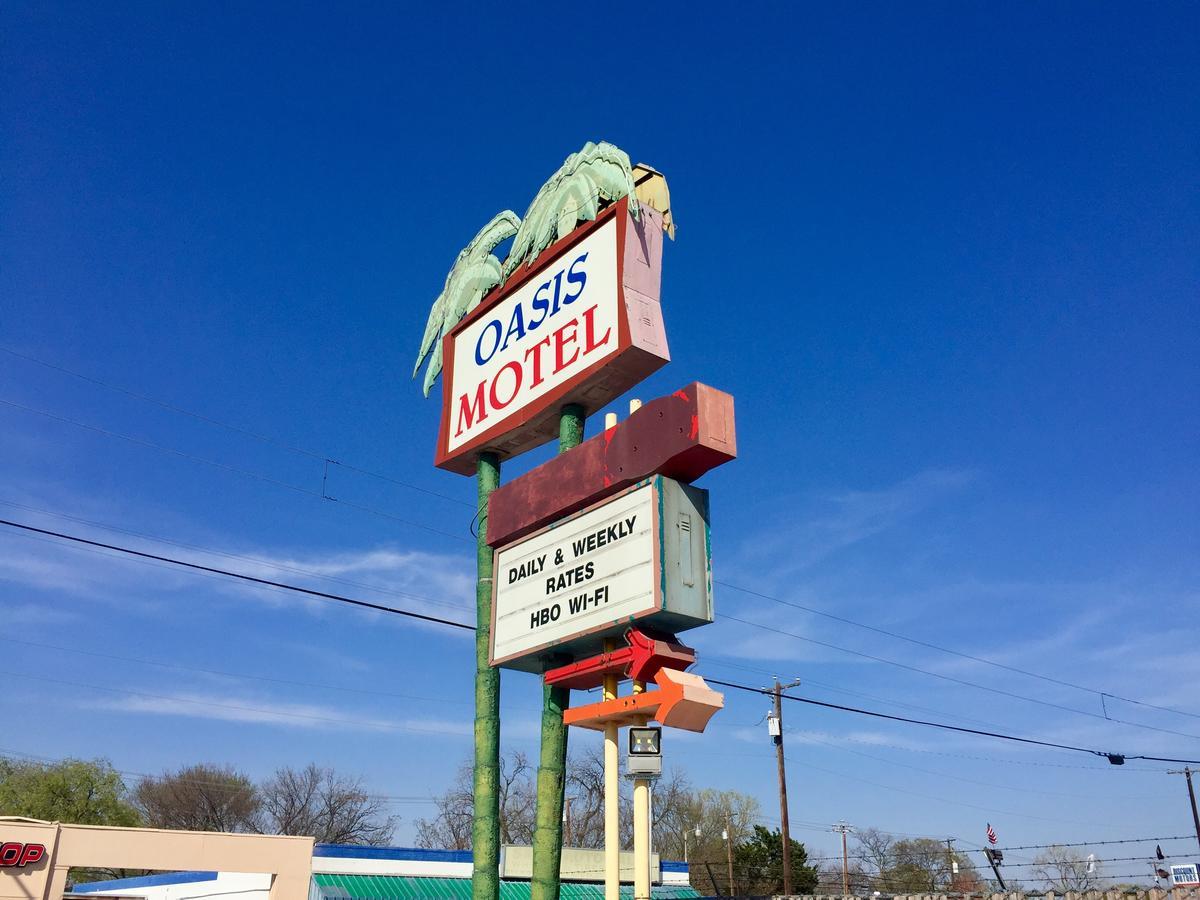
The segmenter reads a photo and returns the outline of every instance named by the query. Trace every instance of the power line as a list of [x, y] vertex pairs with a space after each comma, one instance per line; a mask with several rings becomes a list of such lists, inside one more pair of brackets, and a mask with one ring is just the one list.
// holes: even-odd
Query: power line
[[[371, 507], [328, 495], [324, 489], [319, 492], [269, 476], [146, 440], [0, 398], [1, 404], [139, 445], [315, 497], [456, 540], [467, 538]], [[863, 623], [727, 582], [717, 581], [721, 585], [786, 606], [917, 645], [1049, 682], [1157, 710], [1196, 718], [1200, 715], [1057, 679]], [[1198, 735], [1125, 720], [1012, 692], [920, 668], [748, 620], [726, 615], [728, 619], [838, 651], [968, 687], [1118, 724], [1199, 740]], [[1, 351], [217, 426], [223, 427], [269, 444], [394, 483], [470, 506], [463, 501], [369, 470], [341, 463], [322, 454], [293, 446], [281, 441], [73, 371], [0, 346]]]
[[1087, 825], [1087, 822], [1049, 817], [979, 805], [926, 793], [871, 780], [815, 765], [807, 761], [793, 760], [794, 764], [804, 769], [817, 771], [870, 786], [967, 809], [972, 809], [984, 812], [1038, 821], [1076, 825]]
[[1112, 718], [1077, 708], [1051, 702], [921, 668], [872, 654], [848, 648], [783, 629], [734, 616], [723, 614], [721, 619], [736, 622], [766, 631], [794, 638], [798, 640], [888, 665], [908, 671], [995, 694], [1055, 709], [1098, 719], [1176, 736], [1200, 740], [1200, 735], [1176, 731], [1155, 726]]
[[[879, 756], [819, 739], [807, 734], [807, 741], [866, 758], [940, 778], [950, 779], [995, 789], [1008, 790], [1045, 796], [1053, 796], [1079, 800], [1093, 800], [1094, 796], [1075, 794], [986, 782], [898, 762]], [[1166, 797], [1152, 797], [1143, 795], [1131, 796], [1106, 795], [1106, 799], [1115, 800], [1166, 800]]]
[[226, 570], [84, 538], [7, 520], [0, 519], [1, 525], [72, 542], [78, 544], [117, 552], [140, 558], [169, 564], [279, 589], [287, 590], [321, 599], [337, 602], [466, 630], [475, 630], [475, 626], [443, 618], [387, 606], [375, 603]]
[[[452, 699], [442, 696], [426, 696], [289, 679], [216, 669], [190, 666], [137, 657], [133, 657], [19, 639], [0, 635], [0, 641], [25, 646], [104, 659], [207, 675], [300, 687], [423, 702], [432, 702], [440, 704], [471, 705], [473, 701]], [[525, 711], [525, 708], [502, 704], [502, 708]]]
[[126, 434], [9, 400], [0, 398], [0, 404], [109, 437], [123, 440], [142, 447], [173, 455], [178, 457], [325, 501], [332, 502], [458, 541], [470, 541], [466, 536], [449, 532], [364, 505], [330, 496], [325, 491], [318, 491], [258, 472], [215, 460], [135, 436]]
[[[1006, 852], [1037, 849], [1048, 849], [1052, 847], [1085, 847], [1137, 843], [1155, 843], [1182, 840], [1194, 840], [1194, 835], [1187, 835], [1183, 836], [1153, 837], [1076, 842], [1070, 843], [1059, 843], [1036, 845], [1025, 845], [1000, 848]], [[984, 853], [984, 849], [972, 849], [965, 852]]]
[[[328, 454], [306, 449], [287, 442], [71, 369], [1, 345], [0, 352], [89, 383], [308, 458], [318, 460], [419, 492], [470, 507], [471, 503], [372, 470], [341, 462]], [[1200, 719], [1200, 714], [1148, 702], [1038, 673], [841, 616], [725, 581], [716, 581], [723, 586], [785, 606], [926, 648], [1043, 681], [1159, 711]], [[318, 493], [256, 473], [94, 426], [41, 410], [4, 400], [0, 401], [10, 406], [167, 452], [178, 454], [192, 460], [314, 495]], [[963, 685], [1121, 724], [1192, 738], [1199, 736], [1115, 718], [1028, 697], [928, 671], [905, 666], [913, 671], [950, 680]], [[318, 496], [368, 513], [383, 516], [405, 524], [457, 539], [463, 538], [368, 507], [331, 497], [323, 491]], [[899, 663], [785, 632], [798, 639], [811, 641], [825, 647], [894, 665]], [[735, 619], [759, 627], [769, 627]]]
[[451, 502], [474, 508], [474, 505], [455, 497], [413, 484], [385, 474], [339, 461], [328, 454], [306, 449], [276, 438], [193, 411], [177, 405], [70, 369], [0, 345], [0, 352], [70, 376], [86, 382], [197, 420], [253, 439], [266, 444], [312, 459], [320, 461]]
[[[123, 547], [7, 520], [0, 519], [0, 525], [75, 543], [125, 554], [135, 557], [165, 563], [279, 589], [287, 590], [323, 599], [394, 614], [465, 630], [476, 630], [473, 625], [302, 587]], [[1200, 764], [1200, 760], [1114, 753], [1053, 742], [917, 719], [821, 701], [792, 694], [781, 694], [784, 699], [816, 706], [878, 718], [1033, 745], [1105, 757], [1115, 764], [1130, 759], [1175, 763]], [[709, 678], [710, 683], [760, 695], [772, 693], [765, 689]]]
[[[1006, 727], [995, 723], [955, 713], [946, 713], [941, 710], [916, 704], [894, 700], [840, 687], [806, 677], [802, 680], [805, 686], [812, 686], [893, 706], [942, 715], [961, 721], [984, 725], [988, 727], [1001, 728]], [[773, 678], [779, 673], [779, 669], [771, 670], [728, 661], [729, 658], [709, 652], [705, 652], [706, 665], [740, 670], [764, 675]]]
[[1200, 719], [1200, 714], [1159, 705], [1067, 681], [1043, 674], [1034, 672], [961, 651], [861, 622], [791, 601], [786, 600], [725, 581], [717, 580], [713, 582], [740, 592], [808, 613], [930, 649], [1025, 676], [1104, 697], [1161, 711]]
[[[1200, 764], [1200, 760], [1166, 758], [1154, 756], [1121, 754], [1036, 739], [974, 729], [905, 717], [826, 702], [784, 693], [782, 698], [811, 705], [896, 721], [1004, 740], [1088, 754], [1106, 758], [1115, 764], [1117, 760], [1140, 759], [1151, 761]], [[708, 678], [709, 683], [762, 695], [771, 694], [769, 690]]]
[[7, 500], [0, 499], [0, 504], [25, 511], [48, 516], [167, 545], [241, 561], [303, 576], [356, 587], [378, 593], [466, 611], [473, 611], [473, 607], [403, 591], [336, 576], [329, 575], [253, 556], [228, 552], [191, 543], [174, 540], [94, 520]]
[[298, 687], [311, 688], [424, 702], [449, 703], [464, 705], [471, 701], [452, 700], [444, 697], [434, 697], [302, 681], [190, 666], [147, 659], [120, 655], [26, 640], [0, 635], [0, 641], [45, 650], [50, 650], [108, 660], [126, 662], [199, 674], [265, 682]]

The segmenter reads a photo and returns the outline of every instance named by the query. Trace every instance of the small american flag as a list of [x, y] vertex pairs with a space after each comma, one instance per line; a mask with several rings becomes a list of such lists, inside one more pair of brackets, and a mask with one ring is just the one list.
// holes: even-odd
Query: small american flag
[[987, 839], [990, 844], [995, 845], [998, 841], [997, 834], [989, 822], [986, 829]]

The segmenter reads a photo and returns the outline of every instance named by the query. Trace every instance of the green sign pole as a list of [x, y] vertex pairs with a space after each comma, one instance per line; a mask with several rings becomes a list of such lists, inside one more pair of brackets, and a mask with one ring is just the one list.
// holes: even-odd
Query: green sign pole
[[500, 755], [499, 714], [500, 672], [489, 665], [493, 583], [493, 552], [487, 541], [487, 507], [489, 495], [499, 486], [500, 461], [494, 452], [482, 452], [477, 461], [478, 500], [477, 601], [475, 707], [474, 813], [472, 835], [473, 865], [472, 892], [473, 900], [499, 900], [499, 761]]
[[[563, 721], [563, 712], [570, 706], [570, 690], [565, 687], [544, 685], [539, 766], [537, 778], [536, 812], [531, 885], [531, 900], [559, 900], [565, 785], [565, 771], [568, 743], [567, 728]], [[568, 404], [562, 408], [560, 418], [559, 453], [565, 452], [583, 442], [585, 412], [579, 404]]]

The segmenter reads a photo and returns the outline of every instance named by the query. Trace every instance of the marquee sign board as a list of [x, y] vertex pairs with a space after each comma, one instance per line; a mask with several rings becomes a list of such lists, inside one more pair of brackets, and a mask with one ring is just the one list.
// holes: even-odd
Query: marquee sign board
[[630, 213], [627, 200], [621, 200], [544, 251], [531, 268], [522, 267], [447, 334], [443, 344], [443, 407], [435, 463], [443, 469], [472, 475], [477, 453], [485, 448], [509, 457], [556, 438], [561, 406], [576, 402], [590, 413], [631, 388], [670, 360], [659, 300], [662, 243], [661, 216], [644, 204], [635, 220]]
[[539, 673], [552, 666], [602, 652], [605, 637], [619, 637], [634, 621], [673, 633], [713, 621], [707, 492], [657, 475], [617, 495], [495, 551], [490, 664]]

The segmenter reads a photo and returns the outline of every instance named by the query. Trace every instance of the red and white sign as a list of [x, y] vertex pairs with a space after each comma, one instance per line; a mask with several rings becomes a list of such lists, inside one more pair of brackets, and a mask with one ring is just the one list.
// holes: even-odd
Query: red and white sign
[[37, 863], [45, 857], [46, 849], [45, 844], [10, 842], [0, 843], [0, 867], [23, 867]]
[[519, 268], [501, 290], [490, 296], [446, 336], [443, 348], [443, 410], [435, 465], [464, 474], [474, 473], [476, 453], [488, 449], [509, 457], [557, 437], [557, 420], [562, 405], [578, 402], [589, 414], [626, 391], [670, 360], [659, 302], [662, 237], [659, 215], [643, 205], [637, 221], [629, 214], [627, 201], [620, 201], [543, 252], [531, 269]]

